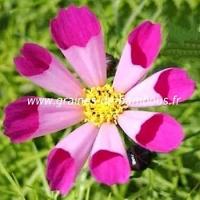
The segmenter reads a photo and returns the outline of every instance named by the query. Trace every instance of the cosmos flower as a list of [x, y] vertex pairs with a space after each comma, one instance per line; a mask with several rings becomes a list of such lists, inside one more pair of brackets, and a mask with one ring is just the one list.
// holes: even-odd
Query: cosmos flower
[[[131, 171], [125, 148], [119, 133], [120, 127], [130, 139], [144, 148], [154, 152], [167, 153], [179, 147], [184, 137], [183, 129], [179, 123], [169, 115], [163, 113], [142, 111], [138, 108], [143, 107], [163, 105], [165, 97], [171, 104], [175, 96], [179, 97], [179, 103], [191, 97], [196, 85], [184, 70], [178, 67], [170, 67], [158, 72], [143, 80], [144, 75], [148, 72], [157, 56], [161, 45], [161, 29], [159, 24], [146, 21], [137, 26], [129, 35], [117, 67], [117, 71], [112, 84], [106, 82], [107, 67], [101, 26], [95, 15], [86, 7], [77, 7], [72, 5], [65, 9], [61, 9], [57, 17], [52, 20], [50, 26], [52, 37], [63, 54], [75, 70], [82, 81], [74, 77], [68, 69], [48, 50], [36, 44], [27, 43], [22, 47], [20, 55], [14, 60], [18, 72], [36, 84], [48, 90], [64, 97], [90, 99], [78, 105], [63, 104], [59, 106], [52, 106], [56, 99], [52, 100], [52, 104], [48, 105], [40, 103], [31, 105], [27, 103], [28, 98], [34, 98], [40, 101], [40, 97], [24, 97], [8, 105], [5, 111], [5, 118], [4, 123], [5, 133], [14, 143], [18, 143], [61, 130], [80, 122], [85, 122], [63, 139], [51, 150], [47, 160], [47, 179], [52, 190], [58, 190], [62, 195], [66, 195], [74, 184], [76, 178], [88, 158], [90, 172], [96, 181], [107, 185], [120, 184], [128, 182]], [[148, 100], [143, 102], [132, 101], [139, 98]], [[103, 99], [112, 100], [102, 103]], [[125, 103], [119, 100], [126, 99]]]

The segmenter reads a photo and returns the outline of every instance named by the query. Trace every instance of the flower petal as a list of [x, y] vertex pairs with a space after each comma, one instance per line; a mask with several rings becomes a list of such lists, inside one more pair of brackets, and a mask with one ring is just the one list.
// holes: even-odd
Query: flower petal
[[125, 99], [127, 103], [129, 106], [138, 107], [143, 107], [152, 106], [177, 104], [178, 103], [186, 100], [191, 97], [195, 89], [195, 82], [191, 79], [190, 78], [185, 70], [178, 68], [169, 68], [164, 70], [163, 70], [154, 74], [142, 82], [137, 85], [133, 88], [125, 95]]
[[55, 41], [58, 45], [65, 56], [84, 82], [89, 86], [95, 86], [104, 85], [106, 80], [106, 60], [105, 56], [103, 38], [100, 24], [96, 17], [88, 8], [84, 6], [79, 8], [73, 5], [61, 10], [56, 18], [52, 20], [51, 25], [51, 29], [52, 35]]
[[123, 51], [119, 64], [117, 68], [117, 71], [115, 76], [113, 85], [116, 90], [122, 92], [126, 92], [142, 78], [149, 69], [151, 65], [158, 55], [161, 44], [161, 32], [159, 24], [154, 24], [149, 21], [145, 21], [135, 28], [129, 35], [128, 40]]
[[16, 65], [18, 72], [32, 81], [36, 84], [50, 91], [62, 96], [71, 97], [80, 97], [84, 94], [80, 84], [78, 80], [76, 80], [70, 72], [46, 49], [36, 44], [32, 43], [25, 43], [21, 51], [21, 55], [15, 58], [14, 61]]
[[58, 143], [50, 153], [48, 157], [47, 166], [47, 178], [49, 182], [50, 186], [52, 190], [58, 190], [62, 195], [66, 195], [72, 187], [79, 172], [86, 160], [92, 147], [94, 141], [98, 132], [98, 128], [89, 123], [83, 125], [71, 133]]
[[101, 127], [96, 140], [93, 146], [91, 157], [89, 165], [90, 165], [90, 170], [92, 174], [98, 182], [103, 183], [107, 185], [111, 185], [119, 183], [125, 183], [128, 181], [130, 173], [130, 168], [128, 158], [116, 126], [113, 124], [103, 124]]
[[141, 146], [151, 151], [166, 153], [171, 151], [179, 147], [184, 137], [183, 131], [181, 126], [175, 119], [170, 116], [166, 114], [149, 112], [141, 111], [126, 111], [118, 117], [118, 122], [119, 124], [126, 134], [137, 143]]
[[83, 119], [83, 114], [81, 106], [72, 105], [58, 104], [55, 99], [50, 99], [35, 97], [23, 97], [8, 105], [5, 110], [5, 118], [4, 122], [5, 134], [10, 138], [12, 142], [17, 143], [32, 139], [40, 136], [58, 131], [68, 127], [79, 122]]

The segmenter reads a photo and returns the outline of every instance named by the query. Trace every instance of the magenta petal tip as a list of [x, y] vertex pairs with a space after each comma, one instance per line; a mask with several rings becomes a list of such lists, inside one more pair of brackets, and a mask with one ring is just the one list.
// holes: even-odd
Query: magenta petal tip
[[162, 72], [159, 77], [154, 87], [155, 91], [160, 94], [163, 98], [163, 99], [166, 98], [169, 102], [173, 102], [175, 100], [179, 101], [176, 103], [182, 102], [186, 100], [191, 97], [195, 90], [196, 86], [196, 85], [195, 81], [191, 79], [186, 71], [180, 68], [174, 67], [173, 68], [169, 68], [169, 69]]
[[155, 115], [146, 121], [141, 127], [140, 131], [136, 136], [136, 141], [143, 147], [148, 149], [152, 151], [163, 153], [167, 153], [176, 149], [181, 145], [183, 138], [184, 140], [184, 135], [183, 130], [180, 124], [174, 119], [170, 116], [165, 114], [155, 114]]
[[155, 24], [149, 21], [145, 21], [135, 28], [129, 35], [128, 41], [131, 46], [131, 53], [132, 63], [136, 65], [139, 65], [145, 68], [149, 67], [153, 62], [157, 56], [159, 52], [161, 44], [161, 29], [160, 24]]
[[46, 175], [50, 186], [53, 191], [59, 191], [62, 196], [66, 195], [73, 185], [75, 177], [75, 165], [74, 160], [68, 152], [60, 148], [54, 148], [50, 153], [48, 157], [47, 166], [47, 173]]
[[35, 105], [28, 105], [27, 99], [30, 97], [22, 97], [22, 98], [8, 105], [5, 110], [4, 129], [4, 134], [9, 137], [12, 142], [14, 143], [18, 143], [23, 142], [30, 138], [34, 132], [38, 129], [39, 125], [38, 105], [34, 104]]
[[85, 47], [87, 43], [91, 38], [92, 37], [97, 35], [100, 33], [101, 27], [99, 22], [94, 14], [90, 11], [88, 7], [85, 6], [81, 7], [76, 7], [75, 5], [71, 5], [66, 9], [61, 9], [57, 17], [53, 19], [50, 23], [50, 27], [52, 36], [54, 41], [57, 43], [60, 48], [65, 50], [72, 46], [76, 46]]
[[125, 158], [121, 155], [117, 153], [104, 150], [100, 150], [93, 155], [91, 160], [90, 163], [90, 169], [93, 176], [95, 177], [98, 182], [105, 184], [109, 186], [116, 184], [122, 184], [127, 182], [129, 178], [130, 172], [130, 167], [127, 159]]
[[25, 76], [32, 76], [40, 74], [47, 70], [49, 68], [52, 58], [51, 59], [51, 54], [44, 48], [36, 44], [32, 43], [25, 43], [21, 50], [21, 55], [15, 58], [14, 57], [14, 62], [19, 73]]

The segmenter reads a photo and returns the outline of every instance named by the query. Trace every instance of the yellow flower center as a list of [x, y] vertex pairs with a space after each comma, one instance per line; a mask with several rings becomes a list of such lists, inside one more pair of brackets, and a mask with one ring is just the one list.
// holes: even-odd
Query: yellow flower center
[[91, 122], [98, 126], [99, 126], [103, 123], [108, 122], [117, 123], [117, 121], [118, 115], [122, 113], [127, 107], [123, 102], [124, 96], [124, 94], [115, 91], [113, 87], [108, 84], [105, 85], [100, 87], [93, 87], [85, 90], [85, 98], [83, 102], [84, 111], [85, 119], [86, 122]]

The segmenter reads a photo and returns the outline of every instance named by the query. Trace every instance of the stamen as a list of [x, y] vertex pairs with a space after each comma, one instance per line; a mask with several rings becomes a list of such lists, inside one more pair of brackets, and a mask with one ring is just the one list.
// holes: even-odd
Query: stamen
[[122, 113], [127, 107], [124, 103], [124, 94], [115, 91], [113, 87], [108, 84], [105, 85], [101, 87], [93, 87], [85, 90], [85, 98], [83, 102], [84, 111], [85, 117], [85, 121], [87, 122], [91, 122], [98, 126], [99, 126], [103, 123], [108, 122], [115, 123], [116, 125], [117, 121], [118, 115]]

